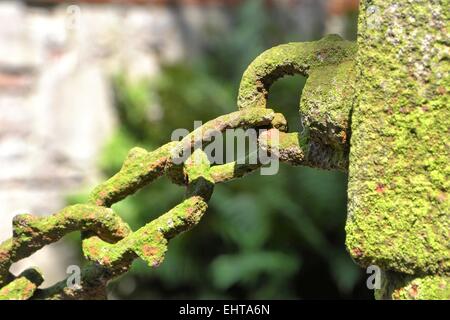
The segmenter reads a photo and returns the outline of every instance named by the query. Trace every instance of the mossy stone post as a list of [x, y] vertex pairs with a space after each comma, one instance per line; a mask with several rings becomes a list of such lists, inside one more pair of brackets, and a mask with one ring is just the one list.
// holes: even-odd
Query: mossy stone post
[[361, 266], [377, 265], [382, 269], [381, 286], [375, 294], [378, 299], [450, 299], [450, 213], [448, 192], [450, 165], [449, 143], [450, 111], [447, 92], [450, 87], [449, 66], [449, 0], [405, 0], [397, 1], [375, 0], [362, 0], [360, 7], [358, 30], [358, 50], [356, 59], [357, 77], [356, 85], [357, 98], [352, 112], [349, 169], [349, 213], [346, 227], [348, 251]]

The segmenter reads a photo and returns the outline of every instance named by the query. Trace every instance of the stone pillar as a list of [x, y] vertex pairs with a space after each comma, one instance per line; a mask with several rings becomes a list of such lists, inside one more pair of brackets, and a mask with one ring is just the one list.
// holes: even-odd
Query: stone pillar
[[399, 299], [450, 299], [450, 211], [448, 194], [450, 166], [449, 141], [450, 111], [447, 91], [450, 87], [449, 66], [449, 43], [448, 38], [449, 0], [411, 0], [407, 1], [363, 0], [360, 7], [358, 32], [357, 75], [357, 102], [353, 110], [348, 192], [349, 198], [349, 212], [347, 224], [347, 246], [353, 258], [362, 266], [377, 265], [383, 270], [381, 287], [376, 294], [376, 298]]

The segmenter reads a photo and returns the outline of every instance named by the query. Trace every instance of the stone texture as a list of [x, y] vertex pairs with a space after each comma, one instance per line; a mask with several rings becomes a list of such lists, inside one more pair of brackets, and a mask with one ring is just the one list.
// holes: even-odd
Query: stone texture
[[434, 291], [420, 285], [431, 281], [416, 281], [421, 298], [448, 298], [448, 275], [450, 271], [450, 200], [448, 196], [450, 166], [449, 160], [448, 130], [450, 126], [450, 117], [448, 105], [449, 72], [448, 13], [449, 1], [427, 1], [423, 0], [405, 1], [391, 1], [374, 0], [362, 2], [360, 10], [357, 63], [358, 75], [357, 83], [358, 101], [353, 111], [348, 191], [349, 203], [349, 212], [347, 224], [347, 246], [353, 258], [364, 267], [374, 263], [387, 271], [422, 277], [429, 275], [442, 276], [435, 283], [443, 281], [445, 285], [436, 285]]

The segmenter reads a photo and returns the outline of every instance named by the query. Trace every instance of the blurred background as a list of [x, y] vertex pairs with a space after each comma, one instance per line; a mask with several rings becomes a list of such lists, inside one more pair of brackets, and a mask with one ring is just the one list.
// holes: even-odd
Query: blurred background
[[[205, 121], [236, 110], [236, 99], [240, 78], [247, 65], [261, 52], [275, 45], [287, 42], [317, 40], [325, 34], [336, 33], [347, 39], [355, 40], [358, 0], [240, 0], [41, 1], [0, 1], [0, 160], [0, 242], [11, 236], [11, 218], [18, 213], [51, 214], [69, 204], [83, 201], [94, 185], [118, 171], [129, 149], [136, 145], [151, 150], [169, 141], [172, 131], [180, 127], [192, 130], [194, 120]], [[164, 263], [156, 270], [136, 260], [131, 271], [109, 285], [110, 299], [209, 298], [277, 299], [340, 298], [372, 299], [372, 292], [366, 288], [366, 274], [346, 254], [344, 228], [346, 216], [346, 174], [282, 165], [276, 176], [262, 176], [256, 173], [245, 178], [216, 186], [208, 213], [195, 229], [172, 240]], [[184, 189], [163, 178], [116, 205], [116, 210], [135, 230], [181, 201]], [[73, 234], [14, 265], [12, 271], [16, 273], [35, 264], [44, 270], [45, 280], [44, 287], [64, 278], [69, 264], [83, 265], [79, 234]], [[298, 128], [298, 105], [305, 78], [297, 76], [279, 80], [271, 89], [270, 106], [286, 115], [292, 131]]]

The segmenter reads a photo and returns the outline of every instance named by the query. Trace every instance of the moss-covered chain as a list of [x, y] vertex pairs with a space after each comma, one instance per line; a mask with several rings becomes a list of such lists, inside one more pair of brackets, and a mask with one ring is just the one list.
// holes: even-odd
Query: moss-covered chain
[[207, 156], [198, 148], [187, 160], [184, 165], [184, 171], [188, 180], [186, 198], [183, 202], [159, 217], [114, 244], [107, 243], [97, 236], [93, 236], [83, 241], [83, 250], [85, 257], [92, 262], [82, 270], [82, 283], [81, 288], [71, 288], [66, 286], [65, 280], [49, 288], [37, 291], [34, 298], [57, 299], [93, 299], [104, 298], [107, 281], [127, 271], [135, 258], [139, 257], [152, 267], [157, 267], [163, 260], [168, 244], [168, 240], [180, 233], [189, 230], [197, 224], [207, 209], [207, 202], [211, 196], [213, 190], [214, 182], [210, 174], [210, 167]]
[[[222, 165], [210, 166], [204, 153], [197, 150], [180, 165], [174, 164], [174, 158], [188, 156], [187, 151], [199, 145], [207, 144], [214, 130], [222, 131], [228, 128], [248, 127], [270, 129], [259, 135], [259, 146], [285, 162], [294, 165], [303, 165], [325, 169], [348, 170], [350, 127], [356, 129], [358, 146], [352, 146], [353, 158], [352, 166], [375, 156], [366, 154], [370, 147], [362, 140], [361, 129], [370, 124], [360, 120], [370, 113], [371, 105], [363, 112], [357, 110], [357, 122], [351, 123], [353, 108], [357, 97], [355, 64], [356, 44], [333, 35], [316, 42], [285, 44], [266, 51], [249, 66], [242, 78], [238, 99], [240, 111], [216, 118], [188, 135], [180, 142], [171, 142], [152, 152], [139, 148], [132, 149], [119, 172], [107, 181], [94, 189], [88, 204], [69, 207], [52, 216], [39, 218], [23, 215], [16, 218], [13, 224], [13, 237], [0, 245], [0, 298], [26, 299], [31, 298], [70, 299], [105, 298], [105, 289], [108, 281], [127, 271], [135, 258], [140, 257], [152, 267], [161, 263], [170, 238], [195, 226], [205, 212], [214, 184], [240, 177], [260, 167], [260, 163], [244, 166], [235, 162]], [[364, 182], [367, 171], [360, 166], [360, 171], [354, 170], [351, 179], [359, 178], [350, 188], [351, 202], [350, 218], [347, 228], [349, 235], [347, 243], [353, 256], [362, 266], [372, 261], [385, 267], [383, 288], [379, 297], [400, 298], [411, 298], [408, 290], [398, 289], [422, 285], [425, 289], [444, 284], [445, 289], [424, 291], [419, 297], [443, 298], [441, 293], [448, 289], [447, 264], [427, 264], [425, 260], [408, 260], [415, 255], [396, 254], [397, 261], [379, 253], [385, 246], [392, 247], [389, 241], [375, 246], [365, 239], [374, 240], [374, 232], [367, 233], [356, 225], [364, 226], [364, 212], [354, 211], [361, 198], [354, 187]], [[82, 284], [80, 288], [70, 288], [62, 281], [47, 289], [37, 289], [42, 280], [38, 273], [31, 269], [16, 278], [8, 272], [10, 265], [45, 245], [59, 239], [67, 233], [80, 229], [84, 234], [83, 251], [89, 262], [82, 270]], [[186, 199], [178, 206], [134, 232], [109, 207], [163, 175], [167, 175], [173, 182], [187, 186]], [[271, 84], [281, 76], [298, 73], [308, 77], [300, 103], [300, 116], [304, 131], [288, 133], [286, 121], [282, 115], [266, 108], [268, 94]], [[374, 250], [361, 251], [361, 243], [370, 244]], [[271, 135], [279, 135], [279, 144], [273, 145]], [[438, 236], [434, 244], [439, 247], [444, 244]], [[410, 120], [396, 112], [400, 122]], [[387, 219], [375, 221], [378, 229]], [[397, 274], [398, 271], [411, 271], [411, 274]], [[445, 276], [433, 275], [437, 270]], [[429, 233], [435, 232], [430, 224]], [[371, 185], [361, 185], [361, 190]], [[438, 100], [436, 107], [443, 106]]]
[[[73, 231], [84, 231], [96, 236], [85, 240], [86, 256], [91, 259], [95, 256], [92, 246], [96, 243], [101, 243], [104, 249], [107, 243], [123, 239], [120, 244], [128, 243], [133, 238], [135, 243], [161, 220], [156, 220], [139, 231], [132, 233], [128, 225], [108, 207], [114, 203], [133, 193], [156, 178], [168, 172], [172, 166], [171, 158], [180, 142], [171, 142], [152, 152], [148, 152], [140, 148], [135, 148], [131, 150], [120, 171], [106, 182], [94, 189], [91, 197], [90, 204], [81, 204], [68, 207], [53, 215], [45, 217], [37, 217], [26, 214], [15, 217], [13, 224], [13, 237], [0, 245], [0, 285], [6, 285], [0, 292], [0, 298], [7, 298], [11, 292], [16, 291], [10, 289], [21, 285], [25, 288], [29, 284], [21, 276], [16, 279], [8, 272], [11, 264], [31, 254], [46, 245], [58, 240], [66, 234]], [[235, 127], [273, 127], [281, 127], [285, 120], [279, 115], [270, 110], [263, 110], [257, 112], [253, 111], [239, 111], [218, 118], [203, 125], [207, 129], [222, 130]], [[194, 195], [162, 217], [172, 216], [171, 220], [183, 222], [185, 227], [191, 225], [189, 220], [176, 220], [174, 214], [183, 211], [193, 211], [193, 217], [199, 216], [194, 213], [205, 207], [195, 194]], [[222, 166], [216, 166], [214, 173], [217, 182], [228, 180], [246, 173], [249, 169], [234, 173], [234, 169], [243, 166], [232, 163]], [[89, 265], [85, 270], [83, 277], [97, 276], [101, 274], [110, 274], [110, 278], [121, 272], [113, 270], [105, 271], [106, 267], [97, 267], [97, 265], [107, 264], [108, 258], [104, 254], [102, 260], [94, 259], [96, 263]], [[127, 265], [133, 255], [129, 255], [127, 250], [127, 259], [114, 259], [110, 257], [111, 263], [117, 267]], [[145, 257], [146, 251], [141, 248], [133, 253]], [[183, 225], [174, 224], [177, 230], [183, 231]], [[61, 283], [46, 291], [53, 292], [56, 287], [61, 287]], [[189, 170], [185, 170], [185, 177], [189, 178]], [[192, 190], [192, 183], [188, 183], [188, 190]], [[110, 256], [119, 251], [118, 249], [110, 252]], [[209, 180], [214, 181], [207, 171]], [[176, 235], [169, 232], [167, 236]], [[205, 135], [198, 138], [204, 140]], [[193, 184], [197, 187], [201, 182]], [[249, 168], [258, 167], [253, 165]], [[24, 298], [29, 296], [24, 294]]]
[[[206, 209], [206, 201], [210, 196], [210, 186], [214, 183], [224, 182], [244, 175], [258, 168], [261, 164], [245, 165], [234, 162], [205, 169], [205, 160], [199, 165], [192, 165], [190, 160], [185, 161], [182, 180], [187, 184], [188, 199], [157, 219], [135, 232], [131, 232], [129, 227], [109, 206], [138, 190], [155, 179], [165, 174], [171, 174], [173, 155], [191, 144], [208, 141], [208, 133], [212, 130], [222, 131], [228, 128], [247, 127], [286, 128], [286, 122], [283, 116], [268, 109], [237, 111], [208, 122], [193, 135], [189, 135], [180, 142], [171, 142], [152, 152], [148, 152], [141, 148], [133, 148], [129, 153], [120, 171], [107, 181], [94, 189], [88, 204], [81, 204], [68, 207], [53, 215], [44, 217], [37, 217], [26, 214], [15, 217], [13, 224], [13, 237], [0, 245], [0, 283], [3, 287], [0, 291], [0, 298], [86, 298], [104, 298], [105, 293], [104, 288], [109, 280], [127, 271], [133, 259], [139, 256], [154, 267], [162, 261], [168, 239], [196, 224]], [[42, 282], [42, 277], [26, 277], [22, 275], [16, 278], [8, 272], [11, 264], [31, 254], [46, 245], [56, 241], [71, 231], [83, 231], [87, 237], [83, 242], [84, 255], [91, 261], [82, 271], [82, 287], [74, 289], [68, 288], [64, 280], [45, 290], [37, 290], [38, 285]], [[31, 269], [25, 274], [40, 274], [37, 270]]]
[[286, 121], [282, 115], [276, 113], [272, 110], [245, 110], [231, 113], [207, 122], [187, 136], [180, 142], [171, 142], [159, 148], [152, 152], [148, 152], [141, 148], [133, 148], [129, 153], [120, 171], [106, 182], [101, 184], [95, 188], [90, 197], [90, 203], [100, 206], [110, 206], [118, 201], [135, 192], [155, 179], [167, 173], [172, 169], [174, 165], [172, 160], [173, 156], [199, 143], [207, 142], [210, 132], [217, 131], [223, 132], [226, 128], [237, 128], [250, 127], [254, 128], [263, 127], [273, 127], [282, 128], [286, 125]]
[[[311, 77], [322, 68], [327, 68], [336, 63], [340, 66], [350, 63], [354, 48], [351, 43], [342, 41], [335, 35], [314, 43], [289, 44], [282, 50], [281, 55], [286, 55], [285, 60], [272, 60], [273, 56], [280, 56], [279, 49], [271, 50], [264, 54], [266, 63], [259, 57], [251, 65], [243, 77], [238, 101], [242, 110], [211, 120], [178, 142], [171, 142], [151, 152], [135, 147], [129, 153], [120, 171], [108, 180], [94, 189], [88, 203], [68, 207], [53, 215], [46, 217], [36, 217], [29, 215], [20, 215], [13, 220], [13, 237], [0, 245], [0, 298], [26, 299], [31, 298], [64, 299], [92, 299], [105, 298], [105, 289], [108, 281], [127, 271], [135, 258], [140, 257], [152, 267], [161, 263], [170, 238], [195, 226], [205, 211], [214, 184], [240, 177], [259, 168], [262, 164], [241, 164], [234, 162], [210, 167], [203, 153], [196, 151], [180, 166], [174, 164], [174, 157], [181, 157], [194, 147], [210, 142], [211, 132], [235, 128], [263, 128], [270, 129], [260, 135], [258, 140], [260, 147], [279, 157], [280, 160], [295, 165], [306, 165], [330, 169], [337, 168], [345, 170], [345, 155], [342, 151], [347, 141], [340, 138], [337, 144], [328, 143], [333, 140], [322, 139], [331, 146], [320, 147], [321, 141], [317, 138], [312, 124], [312, 134], [285, 133], [288, 124], [282, 115], [266, 108], [247, 108], [245, 94], [253, 98], [252, 90], [260, 91], [259, 87], [252, 86], [248, 91], [245, 86], [260, 82], [259, 75], [265, 78], [265, 91], [277, 77], [293, 72], [303, 72]], [[84, 232], [83, 251], [89, 262], [82, 270], [80, 287], [69, 288], [64, 280], [46, 289], [37, 289], [42, 279], [37, 270], [31, 269], [16, 278], [8, 272], [11, 264], [27, 256], [46, 245], [58, 240], [66, 234], [78, 230]], [[109, 207], [163, 175], [167, 175], [173, 182], [187, 185], [187, 197], [181, 204], [134, 232]], [[344, 104], [343, 115], [336, 111], [331, 121], [344, 118], [348, 109], [340, 88], [329, 94], [335, 96], [332, 100]], [[324, 92], [329, 92], [330, 87], [336, 80], [332, 73], [327, 72], [330, 79], [323, 77]], [[326, 127], [346, 132], [346, 121], [331, 124]], [[274, 134], [279, 134], [279, 145], [273, 145], [270, 137]], [[313, 107], [322, 108], [322, 101], [315, 101]], [[291, 64], [293, 68], [277, 68]], [[267, 65], [273, 65], [273, 69], [266, 69]], [[263, 70], [254, 73], [248, 70]], [[328, 114], [322, 119], [330, 119]], [[198, 157], [201, 161], [191, 161]], [[322, 157], [315, 157], [319, 152]], [[315, 118], [311, 115], [309, 122]]]
[[313, 42], [291, 43], [281, 45], [265, 51], [250, 64], [243, 76], [240, 86], [238, 100], [238, 106], [241, 110], [267, 107], [267, 102], [269, 90], [274, 81], [286, 75], [299, 74], [308, 77], [300, 102], [300, 119], [304, 128], [303, 132], [283, 135], [284, 141], [297, 144], [303, 145], [304, 151], [301, 161], [294, 161], [298, 164], [304, 164], [325, 169], [332, 169], [347, 170], [348, 162], [349, 138], [349, 120], [355, 94], [354, 89], [355, 80], [354, 61], [356, 46], [355, 42], [345, 41], [337, 35], [329, 35], [318, 41]]

